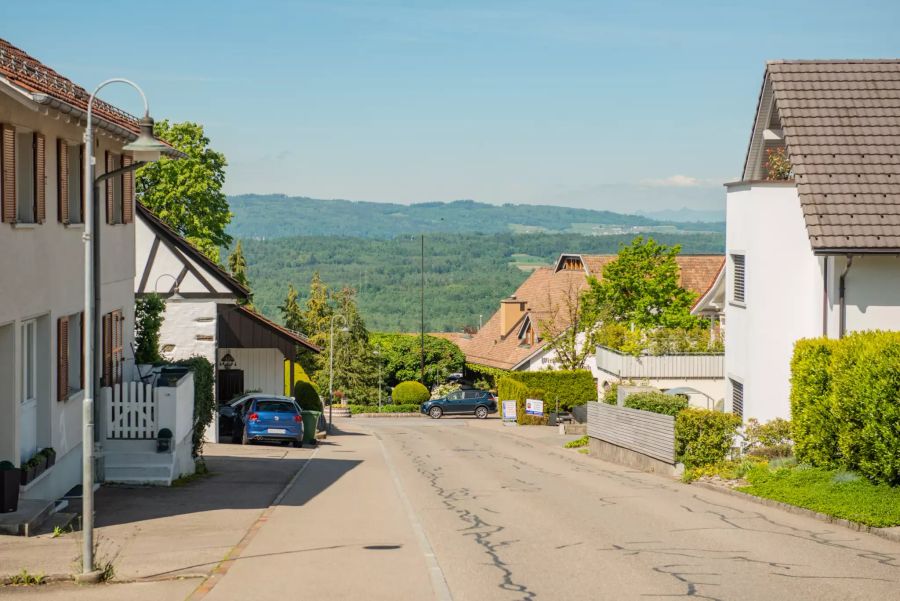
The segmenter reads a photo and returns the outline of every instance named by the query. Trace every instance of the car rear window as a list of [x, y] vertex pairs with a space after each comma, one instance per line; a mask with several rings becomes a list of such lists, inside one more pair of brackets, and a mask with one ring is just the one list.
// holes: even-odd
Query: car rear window
[[265, 412], [288, 413], [296, 413], [295, 406], [291, 403], [286, 401], [272, 400], [258, 400], [256, 404], [256, 410]]

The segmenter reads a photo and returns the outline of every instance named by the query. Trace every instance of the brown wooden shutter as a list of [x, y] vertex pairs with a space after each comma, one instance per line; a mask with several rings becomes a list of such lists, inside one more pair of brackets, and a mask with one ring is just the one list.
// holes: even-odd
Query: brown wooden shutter
[[81, 143], [79, 151], [79, 194], [78, 194], [80, 201], [80, 222], [84, 224], [85, 218], [85, 183], [86, 173], [84, 165], [85, 165], [85, 145]]
[[0, 163], [2, 163], [2, 188], [0, 188], [0, 204], [2, 204], [2, 223], [16, 223], [16, 171], [15, 148], [15, 131], [13, 127], [4, 123], [0, 127], [0, 137], [2, 137], [2, 144], [0, 144]]
[[[128, 171], [122, 174], [122, 223], [127, 224], [133, 222], [134, 204], [134, 171]], [[126, 167], [133, 164], [133, 158], [128, 155], [122, 155], [122, 167]]]
[[68, 377], [69, 364], [68, 349], [69, 342], [68, 329], [68, 317], [60, 317], [58, 320], [57, 343], [57, 401], [63, 401], [67, 399], [69, 390]]
[[[106, 180], [105, 192], [106, 202], [106, 224], [114, 224], [113, 197], [114, 190], [112, 177]], [[109, 151], [105, 151], [105, 173], [108, 173], [113, 170], [113, 156]]]
[[124, 325], [124, 317], [122, 311], [117, 310], [113, 312], [113, 358], [114, 362], [113, 369], [113, 376], [115, 384], [123, 381], [124, 353], [123, 337]]
[[112, 314], [104, 314], [102, 318], [102, 351], [103, 359], [102, 380], [103, 386], [111, 386], [112, 362]]
[[35, 184], [34, 186], [35, 222], [40, 224], [45, 222], [46, 216], [46, 139], [44, 135], [40, 133], [33, 134], [34, 162], [34, 176]]
[[68, 201], [69, 197], [68, 182], [69, 175], [68, 166], [68, 144], [63, 139], [57, 139], [57, 211], [58, 221], [65, 224], [69, 224], [69, 205]]
[[79, 389], [83, 390], [85, 383], [85, 355], [84, 351], [85, 335], [85, 325], [84, 312], [80, 312], [80, 337], [81, 347], [79, 351], [80, 361]]

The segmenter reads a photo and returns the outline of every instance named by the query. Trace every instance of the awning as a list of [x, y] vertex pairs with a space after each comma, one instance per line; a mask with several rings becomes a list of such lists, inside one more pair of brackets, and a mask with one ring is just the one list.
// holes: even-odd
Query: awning
[[220, 348], [278, 348], [286, 358], [293, 359], [297, 345], [317, 353], [322, 350], [312, 343], [303, 335], [283, 327], [257, 313], [239, 305], [219, 304], [217, 308], [218, 317], [217, 324], [217, 343]]

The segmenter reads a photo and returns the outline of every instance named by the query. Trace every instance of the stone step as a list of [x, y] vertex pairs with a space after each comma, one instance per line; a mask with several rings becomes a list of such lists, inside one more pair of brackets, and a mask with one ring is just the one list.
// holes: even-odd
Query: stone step
[[107, 465], [105, 469], [105, 480], [108, 482], [148, 482], [160, 480], [171, 480], [172, 474], [172, 465], [166, 465], [121, 466], [109, 466]]
[[34, 536], [43, 523], [53, 514], [56, 504], [54, 500], [26, 499], [19, 498], [17, 511], [9, 513], [0, 513], [0, 534], [28, 536]]

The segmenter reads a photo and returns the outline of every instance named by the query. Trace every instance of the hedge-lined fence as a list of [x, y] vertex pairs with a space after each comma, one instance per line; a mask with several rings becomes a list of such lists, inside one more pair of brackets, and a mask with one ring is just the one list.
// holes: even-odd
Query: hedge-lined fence
[[[559, 410], [564, 411], [570, 411], [573, 407], [597, 400], [597, 389], [593, 376], [589, 370], [557, 370], [553, 371], [537, 371], [533, 372], [517, 371], [510, 372], [505, 376], [525, 385], [530, 389], [543, 391], [546, 396], [541, 397], [545, 402], [545, 411], [555, 411], [557, 398], [559, 402]], [[500, 397], [509, 400], [513, 397]], [[533, 396], [529, 398], [539, 398]]]
[[791, 366], [792, 372], [791, 392], [792, 432], [798, 461], [816, 466], [857, 471], [874, 481], [895, 485], [900, 484], [900, 332], [856, 332], [840, 340], [826, 339], [801, 340], [796, 343]]

